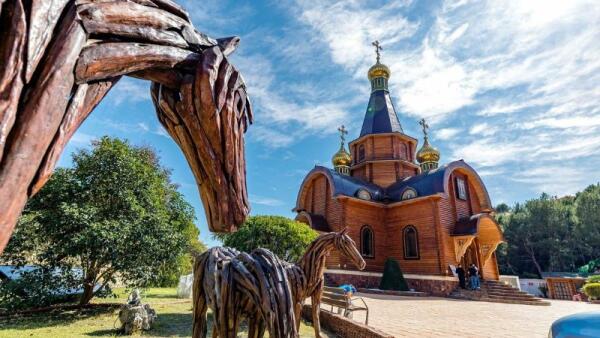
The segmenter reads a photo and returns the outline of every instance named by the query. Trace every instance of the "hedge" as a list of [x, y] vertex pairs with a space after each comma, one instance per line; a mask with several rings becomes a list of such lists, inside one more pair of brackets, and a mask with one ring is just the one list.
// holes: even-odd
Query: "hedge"
[[586, 283], [583, 288], [583, 292], [589, 297], [592, 299], [600, 299], [600, 283]]
[[407, 291], [409, 290], [398, 262], [397, 260], [392, 258], [388, 258], [385, 262], [383, 275], [378, 289], [384, 290]]

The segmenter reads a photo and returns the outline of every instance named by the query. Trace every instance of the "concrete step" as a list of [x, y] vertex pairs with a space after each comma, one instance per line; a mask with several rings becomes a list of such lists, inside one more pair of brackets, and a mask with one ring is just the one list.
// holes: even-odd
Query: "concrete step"
[[541, 300], [541, 299], [533, 297], [528, 297], [509, 295], [500, 295], [488, 294], [486, 297], [497, 299], [508, 299], [515, 300], [532, 301], [536, 301]]
[[513, 304], [534, 305], [543, 306], [547, 306], [551, 305], [551, 303], [547, 301], [539, 300], [528, 301], [522, 300], [504, 299], [492, 298], [485, 298], [485, 297], [481, 299], [481, 301], [485, 301], [503, 303]]

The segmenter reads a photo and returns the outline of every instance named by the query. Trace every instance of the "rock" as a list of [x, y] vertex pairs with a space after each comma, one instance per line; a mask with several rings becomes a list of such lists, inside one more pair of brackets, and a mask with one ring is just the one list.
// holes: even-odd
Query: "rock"
[[121, 323], [121, 330], [128, 335], [145, 330], [150, 330], [153, 323], [157, 316], [155, 311], [147, 304], [139, 305], [124, 304], [119, 311], [119, 319]]
[[192, 296], [193, 274], [188, 274], [190, 275], [185, 275], [180, 277], [179, 282], [177, 289], [177, 297], [180, 298], [191, 298]]

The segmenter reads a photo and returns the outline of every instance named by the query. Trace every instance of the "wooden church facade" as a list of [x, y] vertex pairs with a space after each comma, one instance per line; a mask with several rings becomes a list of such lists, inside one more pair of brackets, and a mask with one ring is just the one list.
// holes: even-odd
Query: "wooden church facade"
[[386, 258], [397, 259], [411, 288], [440, 295], [447, 295], [459, 284], [452, 271], [454, 266], [477, 264], [483, 278], [497, 280], [499, 276], [495, 250], [503, 240], [502, 233], [492, 214], [492, 205], [484, 184], [474, 169], [461, 160], [438, 167], [440, 153], [428, 143], [426, 122], [421, 121], [425, 135], [424, 145], [417, 151], [417, 140], [404, 133], [391, 101], [387, 87], [390, 71], [379, 59], [369, 71], [372, 91], [360, 136], [349, 144], [350, 152], [345, 151], [343, 127], [341, 148], [333, 157], [333, 169], [317, 166], [307, 174], [300, 188], [295, 208], [298, 220], [321, 232], [336, 231], [346, 227], [357, 244], [367, 263], [366, 270], [359, 271], [348, 261], [332, 253], [327, 262], [327, 280], [333, 284], [351, 283], [358, 287], [377, 287]]

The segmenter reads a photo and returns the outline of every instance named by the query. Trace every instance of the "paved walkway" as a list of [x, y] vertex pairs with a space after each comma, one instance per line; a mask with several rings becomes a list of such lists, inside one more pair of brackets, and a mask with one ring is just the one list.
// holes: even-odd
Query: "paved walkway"
[[[538, 337], [547, 337], [548, 331], [552, 322], [560, 317], [574, 313], [590, 311], [600, 311], [600, 305], [567, 301], [552, 301], [552, 306], [537, 306], [469, 301], [430, 297], [424, 298], [357, 294], [364, 298], [370, 308], [369, 325], [397, 337], [523, 337], [531, 338]], [[353, 319], [364, 324], [364, 312], [356, 312]]]

